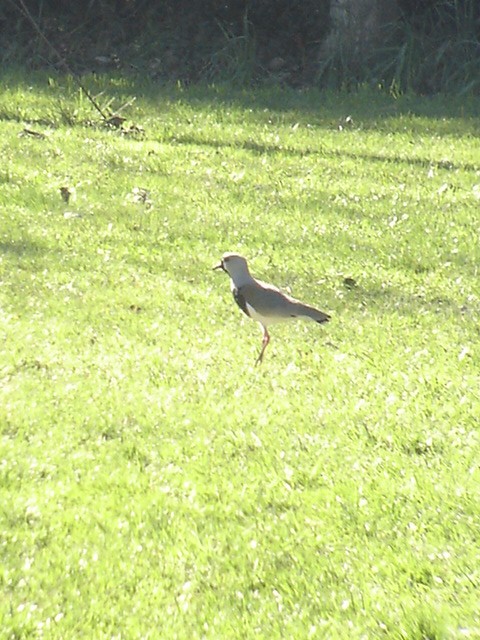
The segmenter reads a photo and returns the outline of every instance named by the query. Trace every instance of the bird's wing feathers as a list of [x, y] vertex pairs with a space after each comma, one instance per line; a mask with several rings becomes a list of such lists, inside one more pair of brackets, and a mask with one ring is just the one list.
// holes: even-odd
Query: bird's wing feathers
[[265, 318], [280, 319], [284, 319], [298, 317], [307, 317], [319, 322], [324, 322], [328, 321], [330, 317], [326, 314], [309, 305], [304, 304], [293, 298], [283, 293], [277, 288], [257, 280], [255, 283], [246, 284], [237, 289], [237, 296], [242, 299], [242, 304], [235, 298], [247, 315], [251, 315], [245, 309], [247, 303], [254, 309], [256, 313]]
[[253, 307], [258, 314], [267, 317], [271, 316], [280, 317], [287, 317], [291, 316], [292, 308], [292, 299], [273, 286], [259, 281], [257, 283], [244, 285], [242, 288], [242, 293], [249, 305]]

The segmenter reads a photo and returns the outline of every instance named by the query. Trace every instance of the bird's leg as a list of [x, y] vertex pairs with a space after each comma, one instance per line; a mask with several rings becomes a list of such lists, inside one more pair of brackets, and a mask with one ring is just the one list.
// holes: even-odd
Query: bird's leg
[[255, 363], [256, 365], [261, 363], [263, 359], [264, 352], [268, 344], [269, 344], [270, 338], [268, 331], [266, 327], [262, 325], [263, 327], [263, 333], [262, 348], [258, 357]]

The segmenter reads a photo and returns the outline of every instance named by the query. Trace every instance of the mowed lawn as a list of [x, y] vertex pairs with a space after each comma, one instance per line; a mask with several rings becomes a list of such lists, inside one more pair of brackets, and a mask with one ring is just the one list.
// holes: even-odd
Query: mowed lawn
[[[0, 632], [2, 639], [232, 639], [377, 638], [400, 639], [480, 638], [480, 99], [406, 96], [396, 99], [373, 89], [347, 94], [271, 89], [243, 90], [224, 87], [167, 87], [131, 79], [83, 78], [101, 106], [120, 110], [127, 119], [120, 128], [102, 126], [98, 114], [69, 78], [4, 75], [0, 97]], [[262, 366], [253, 366], [261, 345], [261, 329], [236, 308], [225, 273], [211, 270], [226, 250], [248, 257], [253, 274], [332, 314], [327, 326], [304, 321], [274, 326]]]

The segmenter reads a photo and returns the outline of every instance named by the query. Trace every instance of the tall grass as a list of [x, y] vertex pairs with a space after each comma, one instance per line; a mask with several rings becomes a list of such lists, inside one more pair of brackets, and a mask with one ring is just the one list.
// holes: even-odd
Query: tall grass
[[217, 23], [219, 28], [223, 35], [225, 44], [209, 55], [204, 65], [204, 74], [207, 80], [214, 80], [218, 79], [231, 81], [235, 84], [245, 84], [249, 83], [254, 79], [255, 71], [256, 46], [255, 39], [248, 16], [248, 11], [245, 10], [242, 21], [242, 33], [238, 36], [220, 22]]
[[473, 0], [462, 2], [455, 0], [444, 0], [433, 4], [430, 10], [417, 17], [403, 15], [401, 20], [391, 28], [391, 39], [395, 43], [381, 52], [384, 61], [377, 64], [374, 68], [373, 77], [384, 81], [387, 86], [394, 86], [402, 90], [412, 90], [422, 93], [448, 92], [455, 93], [478, 93], [480, 86], [480, 9]]
[[[383, 86], [394, 93], [409, 91], [427, 94], [442, 92], [455, 93], [478, 93], [480, 88], [480, 6], [473, 0], [462, 2], [455, 0], [443, 0], [427, 5], [425, 9], [401, 13], [399, 19], [383, 27], [383, 41], [362, 57], [348, 39], [332, 47], [328, 55], [320, 60], [315, 80], [319, 86], [339, 88], [356, 86], [366, 83]], [[356, 25], [355, 35], [359, 35], [361, 26]], [[370, 34], [366, 32], [360, 35], [366, 40]]]

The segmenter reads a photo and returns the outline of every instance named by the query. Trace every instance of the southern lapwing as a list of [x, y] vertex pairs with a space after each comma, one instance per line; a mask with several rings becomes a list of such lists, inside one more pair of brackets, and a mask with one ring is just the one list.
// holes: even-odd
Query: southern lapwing
[[262, 348], [256, 361], [256, 365], [262, 362], [265, 350], [271, 339], [267, 328], [271, 324], [298, 318], [304, 318], [311, 319], [319, 323], [324, 323], [330, 320], [329, 315], [309, 305], [303, 303], [283, 293], [277, 287], [255, 279], [250, 273], [246, 259], [240, 255], [233, 253], [225, 253], [220, 263], [213, 268], [225, 271], [231, 277], [231, 290], [236, 303], [247, 316], [260, 323], [263, 329], [263, 335]]

